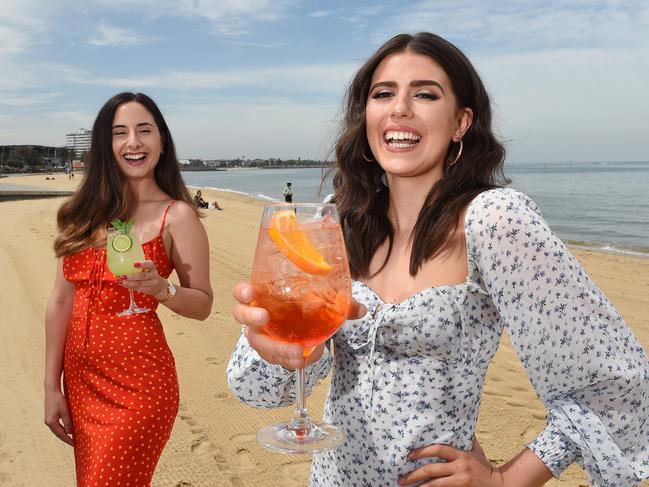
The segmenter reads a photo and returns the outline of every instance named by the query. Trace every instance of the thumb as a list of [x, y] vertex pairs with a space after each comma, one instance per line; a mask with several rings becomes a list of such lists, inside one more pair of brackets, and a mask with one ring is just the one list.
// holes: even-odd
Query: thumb
[[349, 308], [348, 312], [347, 319], [353, 320], [362, 318], [367, 312], [367, 308], [362, 304], [353, 299], [352, 298]]
[[62, 423], [63, 421], [63, 426], [67, 434], [70, 435], [74, 434], [74, 429], [71, 417], [68, 411], [64, 411], [61, 415]]

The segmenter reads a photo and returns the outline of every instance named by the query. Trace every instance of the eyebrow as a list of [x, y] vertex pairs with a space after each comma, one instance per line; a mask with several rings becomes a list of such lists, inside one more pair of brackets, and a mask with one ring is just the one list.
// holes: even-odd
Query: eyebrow
[[[441, 84], [436, 81], [432, 80], [413, 80], [410, 84], [411, 87], [434, 86], [438, 87], [444, 94], [445, 92]], [[375, 88], [383, 86], [393, 88], [397, 87], [397, 83], [392, 81], [382, 81], [374, 84], [370, 89], [370, 91], [374, 90]]]
[[[147, 126], [153, 127], [155, 126], [151, 123], [147, 122], [141, 122], [136, 125], [136, 127]], [[121, 128], [127, 128], [127, 126], [122, 124], [118, 124], [120, 125], [114, 125], [113, 124], [112, 129]]]

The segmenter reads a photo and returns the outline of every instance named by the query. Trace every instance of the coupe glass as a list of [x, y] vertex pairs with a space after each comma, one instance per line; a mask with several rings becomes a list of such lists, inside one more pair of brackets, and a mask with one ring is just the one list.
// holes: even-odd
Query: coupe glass
[[[346, 251], [336, 209], [333, 204], [270, 204], [265, 206], [259, 233], [251, 281], [255, 291], [254, 306], [264, 308], [269, 312], [270, 320], [264, 330], [276, 340], [301, 344], [304, 358], [308, 358], [314, 348], [332, 336], [345, 320], [351, 301], [351, 282]], [[296, 409], [292, 420], [266, 427], [257, 433], [257, 441], [266, 448], [285, 453], [310, 453], [332, 449], [343, 443], [345, 438], [344, 432], [333, 425], [311, 421], [305, 405], [305, 369], [301, 368], [295, 371], [296, 393]]]

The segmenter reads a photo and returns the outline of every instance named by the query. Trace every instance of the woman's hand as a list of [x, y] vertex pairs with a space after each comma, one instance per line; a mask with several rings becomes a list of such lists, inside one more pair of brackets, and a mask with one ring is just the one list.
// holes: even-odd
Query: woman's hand
[[142, 269], [142, 272], [132, 274], [123, 276], [118, 276], [118, 283], [125, 287], [141, 293], [147, 294], [152, 296], [159, 301], [164, 300], [167, 296], [168, 281], [159, 275], [154, 262], [150, 260], [139, 261], [134, 263], [134, 267]]
[[[252, 348], [256, 350], [263, 359], [272, 364], [277, 364], [287, 369], [292, 370], [308, 365], [318, 360], [322, 356], [325, 344], [318, 345], [306, 360], [303, 357], [303, 347], [299, 345], [278, 341], [266, 333], [263, 328], [269, 321], [268, 311], [262, 308], [253, 307], [249, 305], [254, 299], [254, 291], [251, 285], [247, 283], [238, 283], [233, 290], [233, 295], [237, 302], [234, 307], [233, 314], [234, 318], [245, 327], [244, 332]], [[347, 318], [354, 319], [362, 317], [366, 311], [365, 307], [353, 300]]]
[[73, 426], [66, 398], [60, 390], [46, 390], [45, 395], [44, 422], [57, 437], [69, 445], [74, 446], [73, 432]]
[[447, 461], [443, 463], [431, 463], [423, 466], [399, 478], [398, 482], [399, 486], [417, 485], [423, 487], [504, 487], [504, 481], [499, 468], [493, 467], [485, 455], [476, 438], [474, 438], [472, 452], [467, 452], [444, 445], [439, 444], [426, 446], [412, 450], [407, 457], [412, 460], [430, 457], [437, 457]]

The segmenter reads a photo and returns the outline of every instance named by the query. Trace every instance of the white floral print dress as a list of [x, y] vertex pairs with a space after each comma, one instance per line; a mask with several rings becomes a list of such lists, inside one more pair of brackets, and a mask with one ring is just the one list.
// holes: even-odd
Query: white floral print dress
[[[432, 460], [409, 461], [406, 456], [412, 448], [438, 443], [470, 451], [487, 367], [498, 346], [504, 325], [537, 393], [548, 409], [546, 429], [528, 446], [557, 476], [574, 461], [584, 466], [593, 487], [633, 487], [649, 476], [649, 365], [646, 354], [621, 317], [542, 218], [536, 205], [525, 195], [509, 188], [482, 192], [470, 203], [465, 219], [469, 272], [465, 283], [426, 289], [397, 304], [384, 303], [365, 283], [353, 282], [353, 297], [369, 309], [364, 319], [346, 321], [333, 338], [335, 355], [327, 352], [307, 369], [307, 392], [332, 369], [332, 381], [325, 406], [324, 419], [344, 428], [347, 438], [343, 447], [314, 455], [310, 486], [394, 486], [398, 477]], [[294, 402], [294, 375], [261, 359], [242, 334], [227, 368], [230, 389], [241, 401], [252, 406], [270, 408]]]

